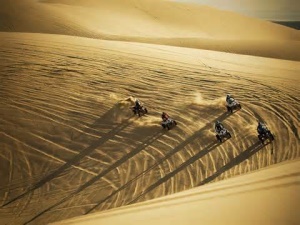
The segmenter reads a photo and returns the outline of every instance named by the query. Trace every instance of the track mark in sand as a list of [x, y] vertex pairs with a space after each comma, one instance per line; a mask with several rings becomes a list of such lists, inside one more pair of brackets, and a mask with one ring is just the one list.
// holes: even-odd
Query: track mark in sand
[[[9, 194], [11, 187], [12, 181], [14, 170], [14, 163], [13, 165], [14, 159], [14, 151], [10, 151], [9, 154], [10, 155], [9, 160], [9, 173], [8, 186], [6, 191], [5, 192], [4, 197], [2, 201], [3, 202], [2, 204], [6, 201], [9, 195]], [[1, 131], [0, 134], [4, 135]]]
[[[29, 175], [29, 180], [32, 176], [32, 169], [29, 162], [25, 152], [23, 151], [21, 151], [22, 156], [23, 155], [25, 163], [27, 167], [27, 172], [26, 172], [24, 167], [24, 171], [23, 169], [22, 172], [25, 171], [25, 178], [26, 177], [28, 177], [27, 174]], [[22, 207], [21, 205], [21, 208], [16, 215], [17, 216], [19, 217], [28, 206], [30, 203], [33, 193], [30, 193], [26, 200], [25, 199], [25, 204], [24, 202]]]
[[[262, 151], [237, 166], [227, 166], [225, 172], [215, 178], [223, 179], [268, 165], [299, 156], [299, 107], [298, 92], [293, 96], [286, 96], [284, 92], [293, 95], [293, 86], [276, 89], [276, 82], [266, 80], [265, 86], [251, 82], [249, 78], [255, 81], [254, 77], [246, 76], [246, 80], [230, 74], [230, 68], [218, 69], [209, 66], [210, 62], [205, 60], [206, 52], [197, 53], [178, 48], [171, 52], [170, 48], [153, 46], [161, 50], [151, 50], [152, 46], [141, 47], [137, 44], [103, 43], [98, 45], [88, 46], [82, 43], [68, 43], [56, 40], [49, 46], [43, 38], [21, 40], [16, 37], [11, 43], [18, 42], [17, 46], [6, 46], [0, 57], [0, 65], [4, 70], [1, 75], [0, 100], [6, 109], [0, 116], [11, 123], [2, 125], [1, 130], [6, 131], [6, 126], [10, 126], [7, 133], [12, 134], [13, 128], [30, 126], [34, 130], [32, 122], [35, 117], [38, 126], [34, 136], [29, 136], [28, 144], [40, 141], [31, 147], [51, 146], [64, 157], [74, 154], [72, 150], [84, 149], [86, 145], [103, 136], [117, 124], [114, 118], [108, 115], [98, 118], [112, 103], [125, 96], [138, 96], [149, 108], [150, 114], [159, 117], [159, 112], [166, 109], [172, 115], [178, 116], [179, 127], [167, 133], [164, 137], [147, 146], [141, 153], [113, 169], [98, 181], [83, 189], [65, 204], [69, 210], [73, 209], [83, 207], [81, 211], [101, 205], [101, 209], [109, 209], [126, 204], [145, 191], [145, 187], [154, 188], [138, 200], [146, 200], [189, 188], [210, 177], [223, 166], [229, 163], [257, 140], [255, 127], [245, 128], [243, 125], [255, 123], [257, 115], [266, 120], [271, 120], [271, 127], [276, 126], [274, 130], [276, 138], [273, 144], [265, 146], [267, 150], [274, 148], [275, 155], [271, 156], [268, 151]], [[211, 100], [232, 91], [243, 105], [243, 109], [223, 122], [232, 131], [233, 137], [191, 165], [186, 167], [169, 179], [170, 174], [195, 155], [198, 149], [206, 148], [208, 137], [213, 139], [215, 135], [210, 132], [184, 142], [197, 131], [202, 124], [210, 123], [205, 129], [212, 130], [214, 113], [221, 112], [221, 104], [217, 104], [210, 108], [209, 104], [198, 106], [190, 102], [197, 90], [206, 98]], [[145, 132], [144, 123], [133, 123], [90, 155], [83, 158], [78, 166], [91, 169], [95, 176], [107, 169], [126, 153], [141, 143], [139, 133]], [[53, 201], [43, 208], [62, 200], [53, 196], [64, 194], [59, 189], [68, 181], [87, 174], [74, 170], [73, 164], [52, 182], [45, 183], [49, 188], [50, 195], [46, 194], [47, 188], [35, 192], [28, 208], [37, 206], [38, 202], [53, 197]], [[57, 211], [59, 219], [67, 219], [73, 212], [66, 212], [57, 206], [48, 212], [36, 223], [53, 222], [54, 218], [50, 218], [52, 211]], [[12, 192], [16, 186], [21, 188], [30, 183], [35, 184], [47, 176], [36, 176], [27, 181], [10, 181]], [[43, 160], [51, 160], [53, 168], [58, 161], [32, 151], [31, 160], [37, 155]], [[65, 195], [69, 196], [80, 188], [76, 185], [67, 189]], [[60, 139], [50, 134], [66, 135], [71, 130], [71, 138]], [[14, 142], [21, 143], [24, 139], [24, 135], [16, 134]], [[175, 149], [172, 156], [163, 162], [159, 161], [169, 156], [170, 149]], [[5, 114], [17, 111], [17, 117], [11, 118]], [[290, 147], [285, 146], [283, 139], [290, 140]], [[46, 166], [40, 171], [46, 171], [50, 174], [56, 170], [48, 171]], [[161, 182], [155, 190], [155, 182], [164, 178]], [[110, 93], [118, 93], [116, 98], [110, 98]], [[94, 158], [104, 160], [100, 165]], [[27, 210], [19, 216], [25, 218]], [[88, 206], [87, 202], [98, 202]], [[231, 71], [238, 75], [239, 71]], [[25, 202], [19, 202], [21, 207]], [[27, 57], [21, 57], [25, 53]]]
[[25, 192], [2, 205], [2, 207], [3, 207], [23, 197], [28, 194], [37, 189], [46, 183], [57, 177], [60, 174], [68, 168], [74, 165], [79, 162], [82, 158], [90, 154], [91, 153], [98, 147], [110, 139], [116, 134], [122, 130], [130, 124], [129, 120], [128, 122], [122, 124], [109, 132], [103, 137], [99, 139], [99, 140], [83, 150], [78, 154], [61, 166], [56, 170], [35, 184], [31, 187]]
[[[178, 145], [174, 148], [168, 152], [167, 152], [163, 158], [157, 160], [157, 162], [152, 165], [148, 168], [140, 173], [135, 177], [123, 185], [118, 189], [114, 191], [108, 196], [101, 200], [94, 206], [85, 213], [86, 214], [90, 213], [92, 211], [98, 207], [109, 199], [123, 190], [146, 174], [164, 162], [171, 157], [176, 153], [183, 149], [188, 145], [198, 138], [204, 132], [211, 126], [211, 122], [209, 122], [191, 136], [183, 141]], [[214, 122], [218, 120], [221, 121], [225, 119], [229, 116], [231, 115], [226, 112], [215, 118]]]
[[[30, 145], [25, 142], [18, 139], [17, 138], [10, 135], [2, 131], [0, 131], [0, 133], [9, 138], [27, 147], [28, 147], [33, 150], [52, 159], [57, 162], [64, 163], [66, 163], [66, 161], [64, 161], [58, 158], [46, 153], [35, 147]], [[88, 170], [75, 165], [72, 165], [72, 167], [93, 175], [95, 175], [97, 174]], [[26, 178], [29, 179], [31, 178]], [[54, 172], [53, 170], [52, 172]]]
[[[77, 154], [78, 152], [63, 146], [50, 140], [44, 138], [39, 135], [32, 133], [32, 137], [33, 136], [44, 141], [45, 142], [50, 144], [60, 149], [61, 150], [65, 150], [67, 152], [74, 153], [72, 154]], [[90, 156], [86, 156], [87, 159], [93, 161], [100, 163], [102, 163], [102, 161], [98, 159], [94, 158]], [[63, 162], [65, 161], [60, 161]]]
[[177, 168], [173, 171], [169, 173], [165, 176], [154, 183], [148, 187], [141, 193], [127, 204], [132, 204], [138, 201], [140, 198], [156, 188], [163, 183], [170, 179], [175, 175], [184, 169], [188, 166], [196, 161], [200, 158], [207, 154], [214, 149], [220, 145], [220, 143], [215, 142], [210, 144], [196, 154], [188, 160], [183, 163]]
[[240, 153], [237, 157], [233, 158], [231, 161], [220, 168], [212, 175], [206, 178], [197, 185], [203, 185], [210, 182], [215, 179], [222, 174], [228, 170], [246, 160], [252, 156], [265, 146], [266, 145], [262, 145], [261, 142], [256, 142], [256, 143]]
[[[275, 138], [276, 146], [272, 145], [270, 150], [272, 154], [280, 150], [283, 152], [282, 157], [283, 158], [278, 160], [281, 161], [285, 158], [286, 159], [291, 159], [296, 157], [298, 151], [297, 143], [299, 143], [299, 123], [296, 112], [299, 111], [299, 99], [297, 96], [293, 96], [285, 91], [277, 88], [265, 83], [244, 77], [234, 75], [229, 72], [225, 72], [218, 69], [220, 73], [224, 73], [232, 77], [232, 78], [245, 81], [251, 84], [248, 90], [254, 93], [253, 98], [256, 101], [251, 101], [251, 105], [256, 107], [251, 107], [250, 114], [258, 120], [264, 121], [271, 127], [272, 127], [271, 131], [275, 133]], [[265, 166], [269, 165], [268, 162], [277, 162], [278, 158], [275, 154], [272, 160], [270, 157], [260, 165]], [[292, 145], [288, 148], [285, 142], [292, 143], [296, 143], [296, 146]], [[282, 131], [286, 129], [288, 130], [283, 135]], [[262, 87], [261, 91], [258, 91], [260, 86]], [[276, 115], [271, 117], [269, 119], [270, 115]], [[276, 136], [280, 134], [280, 136]]]
[[11, 105], [9, 106], [14, 107], [19, 110], [24, 111], [28, 113], [32, 114], [36, 116], [41, 117], [54, 122], [61, 125], [66, 126], [79, 132], [90, 135], [97, 138], [99, 137], [92, 134], [89, 134], [80, 129], [77, 128], [73, 126], [68, 125], [67, 123], [61, 122], [55, 119], [52, 119], [52, 118], [38, 113], [34, 111], [29, 110], [16, 106]]
[[164, 132], [158, 132], [158, 133], [154, 135], [149, 138], [143, 143], [135, 149], [122, 157], [122, 158], [118, 160], [106, 169], [82, 185], [80, 187], [70, 194], [62, 199], [58, 202], [45, 209], [26, 222], [25, 224], [27, 224], [33, 221], [44, 214], [45, 213], [58, 206], [70, 199], [93, 184], [98, 180], [100, 179], [110, 172], [118, 167], [129, 159], [131, 158], [140, 152], [145, 148], [145, 145], [149, 145], [154, 141], [160, 137], [164, 135]]
[[242, 78], [238, 77], [241, 79], [248, 81], [252, 83], [266, 87], [276, 93], [282, 93], [287, 96], [291, 99], [298, 103], [300, 102], [300, 98], [299, 100], [298, 98], [291, 95], [287, 93], [284, 93], [283, 91], [269, 85], [264, 84], [260, 82], [245, 78], [244, 77]]

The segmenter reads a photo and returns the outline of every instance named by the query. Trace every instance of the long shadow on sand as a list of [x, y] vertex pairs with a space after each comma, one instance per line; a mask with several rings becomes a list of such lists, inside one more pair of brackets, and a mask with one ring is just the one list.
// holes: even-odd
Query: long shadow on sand
[[147, 188], [141, 193], [136, 197], [127, 204], [132, 204], [134, 203], [143, 196], [151, 191], [163, 183], [170, 179], [185, 168], [193, 163], [210, 152], [211, 151], [218, 147], [221, 143], [220, 143], [216, 141], [207, 146], [189, 159], [183, 163], [177, 168], [173, 171], [169, 173], [162, 178], [157, 181], [151, 185]]
[[[26, 190], [26, 191], [10, 200], [1, 206], [1, 208], [10, 204], [18, 200], [37, 189], [44, 185], [46, 183], [50, 181], [55, 178], [63, 172], [68, 168], [74, 165], [75, 165], [82, 159], [90, 154], [96, 149], [112, 138], [117, 134], [123, 130], [133, 122], [129, 119], [133, 117], [131, 117], [124, 122], [118, 125], [89, 146], [81, 151], [76, 155], [61, 166], [49, 174], [33, 185]], [[100, 121], [106, 118], [113, 112], [116, 105], [113, 107], [99, 118], [92, 126], [94, 129], [99, 120]]]
[[[134, 150], [117, 161], [102, 172], [88, 181], [73, 192], [58, 202], [51, 206], [45, 209], [24, 224], [27, 224], [33, 221], [45, 213], [75, 196], [77, 194], [85, 189], [90, 186], [98, 180], [100, 179], [108, 173], [119, 166], [126, 161], [143, 150], [146, 146], [150, 144], [165, 133], [164, 131], [159, 131], [158, 133], [152, 136]], [[188, 144], [200, 136], [203, 131], [205, 131], [211, 127], [211, 123], [207, 123], [206, 125], [196, 132], [190, 137], [168, 153], [165, 157], [160, 160], [154, 165], [151, 168], [160, 164], [165, 160], [170, 157], [177, 152], [182, 149]], [[212, 149], [208, 146], [201, 152], [200, 156], [197, 154], [181, 166], [180, 166], [179, 170], [177, 169], [169, 174], [164, 178], [161, 179], [157, 182], [154, 185], [159, 185], [165, 181], [166, 177], [175, 172], [170, 178], [187, 166], [191, 163], [193, 163], [189, 161], [197, 160], [201, 155], [206, 154]], [[221, 121], [227, 118], [231, 114], [225, 112], [213, 121], [217, 120]], [[154, 189], [153, 185], [148, 188]], [[144, 191], [141, 196], [145, 194]], [[195, 157], [199, 157], [196, 160]], [[90, 212], [92, 210], [92, 209], [88, 211]]]
[[23, 224], [27, 224], [31, 222], [50, 210], [63, 203], [75, 196], [75, 195], [79, 193], [90, 186], [110, 172], [115, 169], [128, 160], [137, 154], [142, 151], [148, 146], [166, 133], [164, 130], [160, 130], [160, 131], [149, 137], [143, 142], [136, 147], [136, 148], [125, 155], [100, 173], [96, 176], [91, 179], [87, 182], [82, 185], [73, 192], [71, 193], [67, 196], [62, 199], [58, 202], [51, 206], [45, 209], [39, 213], [31, 219], [25, 223]]
[[219, 176], [223, 173], [235, 166], [241, 163], [245, 160], [249, 158], [256, 153], [261, 149], [265, 147], [268, 144], [263, 145], [260, 141], [258, 141], [240, 154], [234, 158], [228, 163], [219, 169], [212, 175], [208, 177], [202, 181], [196, 186], [198, 186], [206, 184], [210, 182]]
[[[169, 151], [166, 155], [151, 166], [126, 183], [119, 188], [103, 199], [102, 199], [95, 205], [84, 214], [87, 214], [89, 213], [98, 207], [110, 198], [117, 194], [119, 192], [123, 190], [144, 175], [153, 169], [161, 164], [168, 159], [173, 155], [181, 150], [187, 145], [194, 141], [196, 139], [200, 137], [202, 133], [211, 128], [212, 124], [212, 122], [208, 123], [203, 127], [197, 131], [191, 136], [189, 138], [182, 142], [177, 146], [173, 149]], [[231, 115], [231, 114], [225, 112], [216, 118], [213, 122], [217, 120], [222, 121], [226, 119], [227, 117]], [[201, 151], [202, 153], [203, 155], [203, 151]]]

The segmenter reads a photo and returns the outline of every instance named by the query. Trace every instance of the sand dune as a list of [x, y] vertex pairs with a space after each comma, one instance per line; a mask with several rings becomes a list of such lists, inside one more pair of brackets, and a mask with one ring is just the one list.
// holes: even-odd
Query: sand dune
[[300, 201], [299, 188], [300, 184], [299, 179], [300, 164], [299, 159], [268, 167], [255, 172], [236, 177], [212, 184], [207, 185], [149, 201], [83, 216], [53, 223], [57, 225], [65, 225], [70, 224], [75, 225], [114, 224], [118, 224], [121, 220], [123, 225], [142, 224], [169, 224], [180, 225], [185, 224], [196, 225], [200, 222], [205, 224], [218, 225], [229, 224], [234, 225], [247, 224], [252, 225], [253, 223], [261, 225], [270, 224], [275, 225], [298, 224], [300, 220], [298, 209], [300, 205]]
[[[300, 62], [267, 58], [257, 56], [296, 60], [300, 60], [299, 45], [299, 31], [256, 19], [244, 17], [234, 13], [216, 10], [209, 7], [155, 0], [102, 1], [90, 0], [49, 0], [45, 1], [27, 0], [0, 0], [0, 104], [0, 195], [1, 199], [0, 224], [45, 224], [97, 211], [101, 211], [160, 197], [231, 177], [281, 162], [298, 158], [300, 154], [299, 143], [300, 92], [299, 87]], [[256, 124], [258, 119], [266, 122], [275, 135], [275, 141], [263, 146], [257, 139]], [[221, 144], [216, 141], [213, 131], [213, 125], [216, 120], [222, 121], [232, 134], [232, 138]], [[233, 114], [227, 113], [224, 104], [227, 92], [233, 95], [241, 102], [243, 109]], [[168, 132], [160, 127], [160, 113], [165, 110], [178, 122], [178, 126]], [[149, 115], [139, 118], [132, 114], [131, 106], [137, 96], [149, 110]], [[225, 52], [210, 51], [202, 49], [220, 50]], [[231, 54], [227, 52], [241, 53], [246, 55]]]
[[101, 1], [48, 0], [44, 1], [26, 0], [22, 1], [2, 0], [4, 6], [0, 10], [0, 31], [28, 32], [58, 34], [62, 34], [103, 39], [142, 42], [222, 51], [294, 60], [299, 60], [300, 36], [299, 31], [269, 22], [243, 16], [230, 12], [217, 10], [206, 6], [159, 0], [129, 0], [125, 2], [121, 0]]
[[[13, 33], [1, 33], [1, 43], [0, 66], [1, 70], [0, 103], [1, 176], [2, 180], [0, 188], [1, 201], [0, 224], [44, 224], [91, 212], [104, 210], [147, 200], [186, 190], [197, 186], [231, 177], [284, 161], [299, 158], [299, 76], [300, 66], [298, 62], [247, 56], [193, 49], [136, 43], [129, 43], [45, 34]], [[256, 134], [256, 119], [264, 119], [276, 136], [274, 142], [265, 146], [259, 143]], [[221, 120], [234, 136], [223, 144], [217, 143], [213, 133], [213, 122]], [[231, 115], [227, 113], [224, 104], [224, 97], [229, 91], [243, 104], [243, 109]], [[149, 108], [149, 115], [139, 118], [132, 115], [129, 107], [136, 96]], [[165, 110], [178, 121], [178, 127], [165, 132], [160, 126], [160, 113]]]

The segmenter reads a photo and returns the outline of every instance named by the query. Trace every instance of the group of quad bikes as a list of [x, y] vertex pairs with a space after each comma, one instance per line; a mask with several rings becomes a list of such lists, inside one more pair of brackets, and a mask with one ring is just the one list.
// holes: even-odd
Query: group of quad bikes
[[[163, 113], [162, 116], [162, 120], [161, 124], [164, 129], [168, 129], [169, 130], [177, 125], [177, 122], [173, 119], [169, 117], [166, 113]], [[132, 107], [132, 110], [134, 114], [139, 116], [140, 117], [148, 113], [148, 111], [146, 107], [145, 107], [136, 100], [135, 106]]]
[[[266, 140], [272, 141], [274, 140], [274, 136], [265, 124], [261, 122], [258, 122], [257, 133], [258, 131], [258, 139], [262, 142], [260, 143], [264, 144]], [[221, 143], [230, 138], [231, 138], [231, 134], [218, 120], [215, 125], [215, 131], [217, 140]], [[226, 107], [228, 112], [233, 113], [233, 112], [241, 109], [242, 108], [240, 103], [230, 95], [227, 95], [226, 100]], [[162, 118], [161, 126], [165, 129], [169, 130], [176, 126], [177, 122], [173, 119], [169, 118], [168, 114], [163, 113]], [[147, 108], [138, 102], [132, 109], [133, 113], [139, 116], [139, 117], [149, 113], [148, 112]]]

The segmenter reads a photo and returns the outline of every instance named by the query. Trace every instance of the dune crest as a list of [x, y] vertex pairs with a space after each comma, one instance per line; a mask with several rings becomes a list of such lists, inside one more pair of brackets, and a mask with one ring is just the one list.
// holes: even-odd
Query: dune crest
[[151, 43], [213, 50], [261, 56], [296, 60], [300, 60], [300, 52], [294, 49], [299, 49], [300, 35], [299, 31], [258, 19], [250, 18], [230, 12], [219, 10], [204, 6], [160, 0], [132, 0], [124, 1], [120, 0], [102, 1], [89, 0], [85, 1], [65, 0], [45, 0], [41, 1], [27, 0], [22, 1], [2, 0], [4, 4], [0, 11], [0, 31], [28, 32], [60, 34], [86, 37], [103, 39]]

